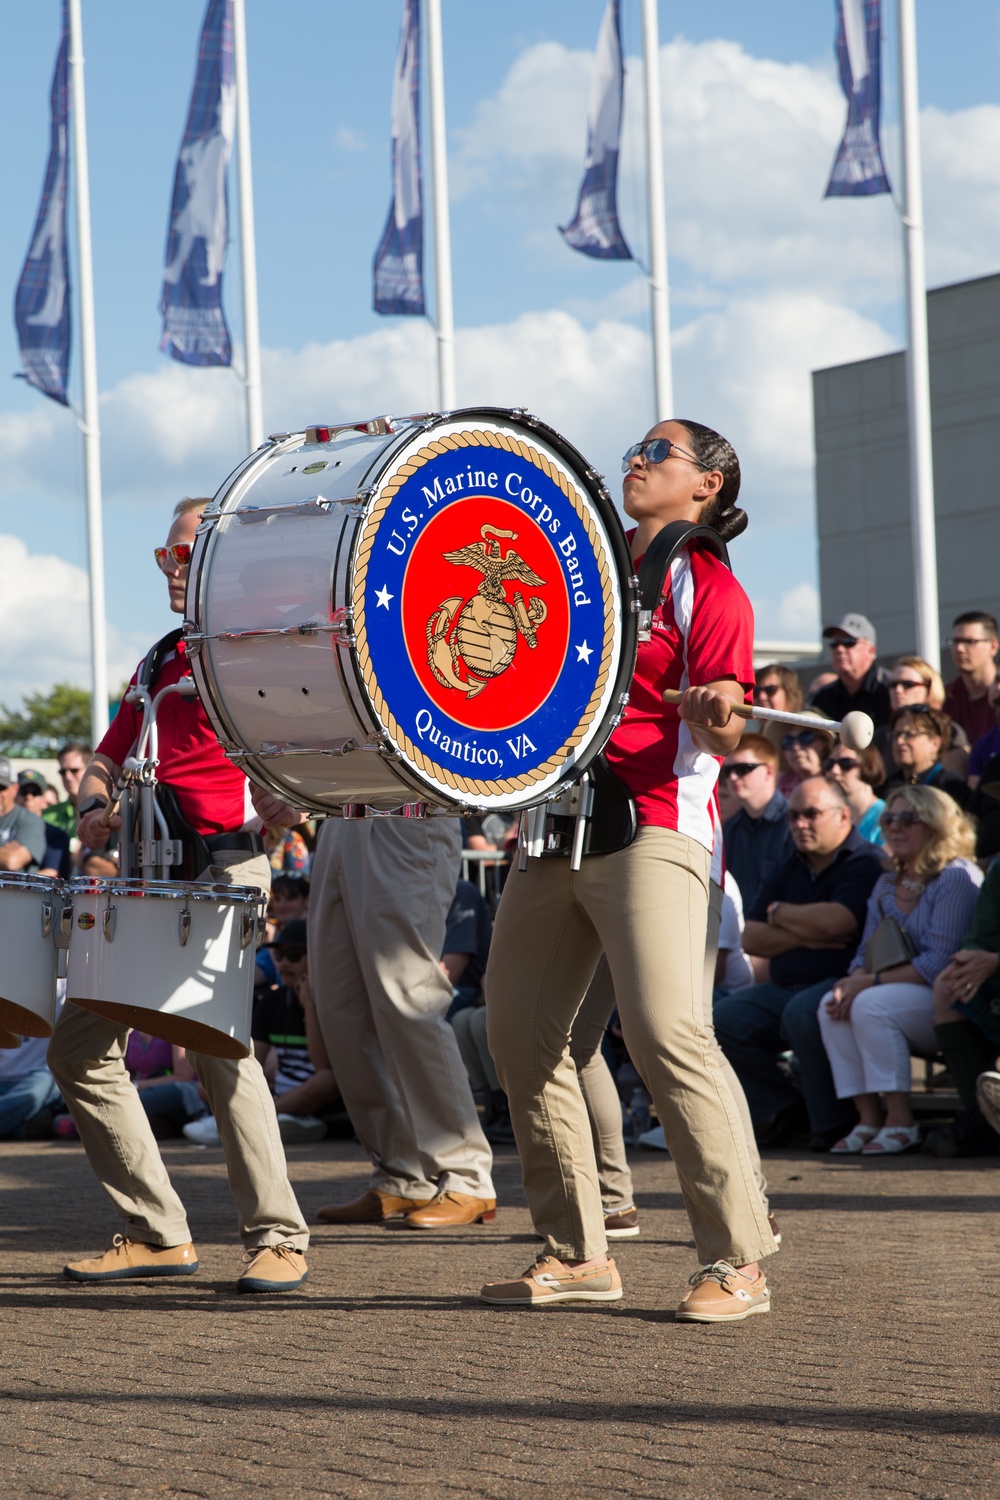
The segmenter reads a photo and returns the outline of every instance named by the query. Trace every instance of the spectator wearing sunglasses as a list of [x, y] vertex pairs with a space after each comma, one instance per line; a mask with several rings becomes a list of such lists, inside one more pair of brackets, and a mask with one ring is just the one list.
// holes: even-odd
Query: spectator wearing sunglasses
[[[826, 729], [791, 728], [786, 725], [782, 727], [780, 744], [782, 769], [776, 785], [787, 799], [804, 779], [822, 775], [822, 762], [830, 754], [835, 743], [835, 735]], [[805, 709], [804, 713], [808, 717], [823, 718], [816, 710]]]
[[52, 827], [43, 817], [47, 793], [51, 790], [43, 775], [35, 770], [25, 769], [18, 774], [17, 783], [16, 805], [41, 820], [46, 842], [44, 854], [37, 868], [33, 873], [54, 878], [68, 878], [71, 872], [70, 838], [62, 830]]
[[[927, 706], [942, 710], [945, 702], [945, 688], [939, 673], [927, 662], [916, 656], [904, 656], [897, 659], [890, 671], [889, 692], [892, 713], [904, 708]], [[942, 763], [945, 768], [963, 777], [967, 776], [970, 744], [965, 731], [955, 720], [951, 720], [951, 747], [942, 752]], [[873, 743], [882, 756], [889, 777], [899, 768], [892, 753], [891, 730], [887, 724], [877, 728]]]
[[744, 909], [750, 909], [763, 882], [793, 854], [794, 847], [786, 818], [787, 800], [777, 788], [778, 753], [771, 741], [762, 734], [743, 734], [737, 749], [724, 760], [719, 783], [738, 804], [738, 811], [722, 825], [727, 872], [733, 875], [740, 892]]
[[46, 822], [62, 830], [72, 839], [76, 836], [77, 810], [81, 780], [93, 753], [90, 747], [79, 742], [68, 742], [58, 752], [57, 757], [65, 798], [54, 805], [46, 808], [42, 815]]
[[[889, 795], [882, 822], [893, 870], [881, 876], [870, 895], [862, 938], [846, 977], [833, 987], [820, 1006], [819, 1021], [839, 1100], [853, 1100], [860, 1122], [830, 1147], [832, 1153], [882, 1157], [910, 1150], [919, 1143], [920, 1133], [911, 1109], [911, 1050], [923, 1055], [936, 1053], [933, 985], [950, 964], [972, 919], [982, 875], [972, 860], [975, 839], [970, 822], [950, 798], [930, 786], [906, 786]], [[874, 936], [890, 920], [907, 938], [912, 957], [901, 961], [879, 963]]]
[[876, 665], [876, 631], [869, 619], [860, 613], [848, 613], [837, 622], [823, 629], [823, 637], [829, 644], [831, 665], [839, 680], [819, 690], [813, 698], [814, 707], [825, 717], [840, 721], [849, 710], [865, 712], [877, 727], [887, 722], [890, 712], [887, 671]]
[[897, 709], [891, 716], [889, 727], [893, 753], [898, 769], [886, 782], [884, 793], [887, 799], [891, 790], [904, 785], [923, 785], [932, 786], [950, 796], [963, 808], [968, 806], [971, 795], [964, 778], [946, 769], [942, 763], [942, 753], [950, 745], [950, 721], [946, 712], [925, 706]]
[[0, 870], [36, 873], [44, 859], [47, 845], [47, 833], [42, 819], [19, 799], [20, 788], [9, 759], [0, 754]]
[[861, 837], [874, 845], [882, 846], [883, 836], [879, 820], [886, 803], [876, 795], [874, 788], [882, 786], [886, 778], [884, 762], [878, 751], [871, 746], [860, 752], [850, 751], [838, 745], [823, 762], [823, 774], [838, 786], [844, 794], [851, 812], [852, 823]]
[[[776, 1147], [793, 1138], [808, 1120], [812, 1149], [825, 1150], [852, 1126], [854, 1111], [837, 1100], [816, 1014], [833, 981], [846, 974], [865, 916], [868, 897], [882, 870], [881, 854], [852, 828], [850, 810], [841, 789], [821, 776], [804, 780], [792, 795], [787, 815], [795, 851], [761, 888], [748, 910], [743, 937], [744, 951], [770, 963], [770, 978], [718, 1001], [714, 1008], [715, 1032], [743, 1087], [759, 1145]], [[798, 1059], [803, 1099], [779, 1064], [779, 1056], [790, 1048]]]
[[[792, 669], [782, 663], [772, 663], [757, 671], [753, 695], [754, 706], [786, 712], [800, 712], [805, 704], [800, 680]], [[778, 749], [787, 726], [773, 721], [761, 720], [753, 723], [752, 728], [766, 738]]]
[[972, 744], [993, 727], [994, 716], [988, 690], [997, 680], [996, 656], [1000, 646], [997, 621], [991, 614], [975, 610], [960, 614], [953, 622], [952, 633], [947, 642], [958, 674], [946, 689], [944, 706], [950, 716], [962, 726]]

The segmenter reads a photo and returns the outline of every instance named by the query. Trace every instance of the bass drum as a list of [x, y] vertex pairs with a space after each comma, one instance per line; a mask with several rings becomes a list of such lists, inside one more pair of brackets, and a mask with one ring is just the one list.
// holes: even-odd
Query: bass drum
[[401, 419], [385, 418], [273, 437], [232, 475], [206, 511], [195, 542], [187, 590], [185, 636], [199, 693], [227, 754], [256, 782], [311, 814], [336, 814], [351, 803], [387, 811], [416, 800], [443, 811], [518, 810], [545, 800], [579, 777], [603, 747], [621, 715], [633, 669], [636, 639], [635, 582], [624, 531], [603, 481], [556, 431], [524, 413], [484, 408]]

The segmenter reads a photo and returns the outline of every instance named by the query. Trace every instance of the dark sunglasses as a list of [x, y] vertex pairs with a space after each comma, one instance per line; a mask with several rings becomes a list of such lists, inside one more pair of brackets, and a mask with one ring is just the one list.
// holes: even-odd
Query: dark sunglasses
[[833, 811], [833, 807], [819, 808], [812, 807], [796, 810], [789, 809], [786, 815], [786, 821], [791, 827], [801, 820], [805, 820], [812, 824], [821, 816]]
[[276, 946], [271, 950], [276, 961], [281, 960], [294, 962], [306, 956], [307, 949], [298, 947], [280, 947]]
[[858, 643], [860, 638], [846, 636], [840, 639], [830, 640], [830, 650], [840, 647], [847, 649], [853, 649]]
[[759, 684], [754, 687], [754, 696], [768, 697], [772, 697], [781, 690], [781, 683], [777, 684]]
[[668, 439], [656, 438], [635, 443], [627, 450], [622, 459], [622, 472], [627, 473], [634, 458], [642, 456], [648, 464], [661, 464], [673, 453], [694, 464], [700, 469], [705, 470], [706, 466], [693, 456]]
[[734, 776], [741, 778], [748, 776], [751, 772], [761, 767], [765, 763], [759, 762], [753, 763], [734, 763], [730, 765], [724, 765], [720, 773], [721, 779], [725, 779]]
[[889, 688], [898, 688], [907, 690], [907, 691], [919, 688], [925, 688], [929, 685], [919, 678], [912, 679], [890, 679], [889, 684]]
[[818, 737], [815, 732], [807, 730], [802, 732], [783, 735], [781, 742], [782, 748], [787, 750], [797, 745], [803, 748], [808, 748], [816, 742]]
[[839, 757], [829, 757], [823, 760], [823, 769], [827, 771], [833, 768], [837, 768], [846, 773], [853, 769], [860, 769], [860, 762], [856, 760]]
[[158, 566], [165, 572], [172, 571], [172, 567], [184, 567], [190, 564], [193, 549], [191, 544], [172, 544], [174, 545], [154, 548], [154, 556]]
[[900, 812], [883, 812], [879, 818], [879, 824], [882, 829], [890, 828], [897, 825], [903, 827], [910, 828], [921, 825], [923, 821], [917, 813], [908, 809]]

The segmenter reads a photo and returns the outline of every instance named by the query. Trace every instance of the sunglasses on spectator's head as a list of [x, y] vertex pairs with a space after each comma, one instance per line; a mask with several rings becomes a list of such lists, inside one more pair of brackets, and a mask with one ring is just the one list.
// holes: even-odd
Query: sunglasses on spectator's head
[[860, 762], [856, 760], [842, 757], [827, 757], [823, 762], [823, 769], [827, 771], [833, 768], [837, 768], [846, 773], [853, 769], [860, 768]]
[[910, 828], [921, 825], [923, 821], [915, 811], [908, 809], [898, 812], [885, 811], [879, 816], [879, 826], [884, 829], [896, 826]]
[[633, 444], [622, 457], [622, 472], [627, 473], [634, 458], [642, 456], [648, 464], [658, 464], [663, 462], [673, 453], [704, 470], [705, 466], [696, 458], [668, 439], [664, 438], [654, 438]]
[[180, 543], [154, 549], [154, 555], [158, 566], [164, 571], [171, 571], [172, 567], [184, 567], [190, 564], [193, 549], [191, 544]]
[[796, 746], [807, 749], [817, 741], [817, 735], [814, 731], [806, 730], [796, 733], [791, 733], [783, 736], [781, 742], [782, 748], [787, 750]]
[[764, 762], [741, 762], [724, 765], [720, 774], [723, 779], [734, 776], [741, 778], [748, 776], [753, 770], [758, 769]]

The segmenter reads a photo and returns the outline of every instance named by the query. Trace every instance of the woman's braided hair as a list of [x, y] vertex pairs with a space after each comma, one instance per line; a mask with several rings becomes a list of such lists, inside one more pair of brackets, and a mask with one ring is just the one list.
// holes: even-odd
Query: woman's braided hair
[[676, 420], [689, 434], [692, 453], [706, 471], [717, 470], [723, 474], [724, 482], [719, 492], [702, 510], [700, 521], [716, 530], [724, 542], [728, 543], [745, 530], [748, 524], [747, 513], [735, 504], [740, 491], [741, 475], [739, 460], [731, 444], [718, 432], [700, 423], [678, 418]]

